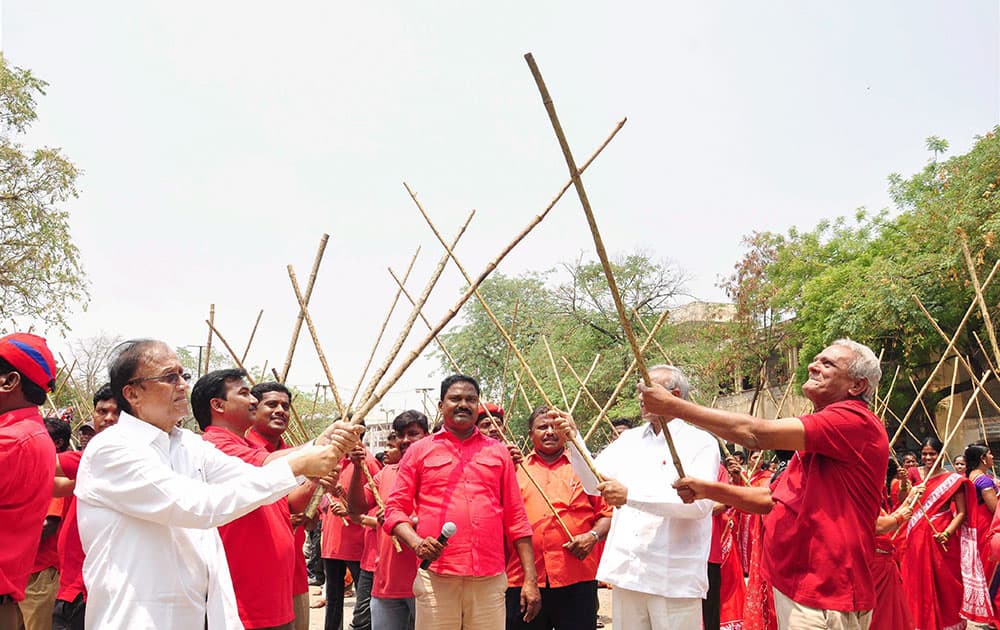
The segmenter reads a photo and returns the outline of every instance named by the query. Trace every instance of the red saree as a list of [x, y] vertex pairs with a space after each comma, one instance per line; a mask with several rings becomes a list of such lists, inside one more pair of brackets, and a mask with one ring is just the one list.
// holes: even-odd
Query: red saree
[[[746, 574], [748, 574], [751, 561], [753, 546], [761, 541], [754, 539], [753, 530], [759, 527], [762, 515], [735, 510], [734, 514], [738, 516], [738, 520], [735, 524], [735, 540], [741, 566]], [[769, 471], [757, 471], [749, 480], [748, 487], [763, 487], [769, 485], [773, 472]]]
[[895, 549], [890, 535], [876, 535], [876, 552], [871, 566], [875, 593], [875, 605], [871, 619], [870, 630], [912, 630], [914, 626], [903, 590], [902, 580], [894, 555]]
[[747, 591], [744, 609], [744, 630], [778, 630], [772, 587], [769, 582], [763, 577], [761, 567], [761, 549], [763, 537], [763, 530], [762, 519], [758, 517], [752, 521], [753, 525], [750, 534], [753, 538], [752, 553], [750, 560], [748, 581], [746, 587]]
[[720, 612], [720, 630], [744, 630], [744, 605], [746, 597], [746, 587], [739, 556], [736, 552], [734, 530], [736, 510], [730, 509], [720, 515], [723, 522], [721, 541], [722, 562], [721, 567]]
[[907, 543], [902, 565], [902, 583], [914, 621], [914, 627], [919, 630], [954, 630], [966, 627], [966, 620], [988, 623], [992, 620], [993, 613], [982, 565], [979, 559], [975, 527], [968, 517], [955, 536], [942, 545], [933, 538], [934, 533], [943, 531], [954, 517], [948, 503], [959, 492], [963, 492], [968, 512], [975, 507], [975, 496], [972, 485], [965, 477], [952, 473], [943, 473], [927, 481], [925, 494], [907, 525]]

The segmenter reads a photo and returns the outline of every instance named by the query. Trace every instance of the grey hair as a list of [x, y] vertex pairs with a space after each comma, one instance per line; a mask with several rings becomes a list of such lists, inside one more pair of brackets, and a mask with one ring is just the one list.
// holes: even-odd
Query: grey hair
[[674, 366], [665, 364], [659, 364], [648, 367], [647, 371], [652, 372], [655, 370], [665, 371], [669, 373], [668, 379], [662, 384], [666, 389], [671, 390], [677, 389], [680, 393], [680, 397], [686, 400], [689, 398], [690, 388], [689, 380], [682, 370]]
[[870, 405], [872, 401], [875, 389], [882, 378], [882, 372], [878, 358], [872, 350], [867, 346], [854, 341], [848, 338], [843, 338], [835, 341], [831, 344], [846, 347], [854, 353], [855, 357], [848, 367], [848, 375], [852, 378], [866, 380], [867, 384], [866, 390], [860, 395], [863, 400]]

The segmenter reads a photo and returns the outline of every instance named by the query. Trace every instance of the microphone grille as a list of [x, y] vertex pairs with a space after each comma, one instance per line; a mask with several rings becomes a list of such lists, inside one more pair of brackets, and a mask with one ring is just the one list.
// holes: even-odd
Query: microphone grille
[[454, 523], [449, 521], [443, 524], [441, 531], [443, 535], [449, 538], [453, 536], [456, 532], [457, 528]]

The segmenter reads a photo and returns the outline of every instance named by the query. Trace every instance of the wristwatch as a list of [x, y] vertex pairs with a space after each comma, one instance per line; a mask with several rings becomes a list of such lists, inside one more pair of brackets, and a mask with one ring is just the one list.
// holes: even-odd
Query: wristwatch
[[600, 536], [596, 531], [592, 530], [591, 529], [588, 533], [593, 536], [596, 542], [600, 542]]

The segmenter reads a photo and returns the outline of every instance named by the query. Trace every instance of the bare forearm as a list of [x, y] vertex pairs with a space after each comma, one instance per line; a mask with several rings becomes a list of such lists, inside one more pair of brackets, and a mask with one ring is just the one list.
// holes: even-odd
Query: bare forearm
[[691, 424], [698, 426], [727, 441], [736, 443], [755, 450], [759, 449], [753, 428], [758, 419], [748, 415], [703, 406], [684, 400], [679, 400], [675, 403], [679, 409], [676, 415]]
[[525, 537], [515, 540], [513, 543], [524, 573], [524, 582], [533, 584], [537, 582], [537, 575], [531, 537]]
[[289, 506], [290, 513], [299, 513], [304, 511], [310, 500], [315, 489], [315, 484], [311, 482], [306, 482], [301, 485], [290, 493], [287, 498]]
[[393, 529], [392, 534], [395, 536], [405, 544], [411, 548], [415, 548], [423, 540], [417, 533], [411, 524], [404, 521], [397, 524]]
[[771, 511], [773, 504], [770, 489], [766, 487], [754, 487], [736, 486], [719, 482], [705, 482], [704, 495], [708, 498], [725, 505], [731, 506], [748, 513], [759, 514], [765, 514]]

